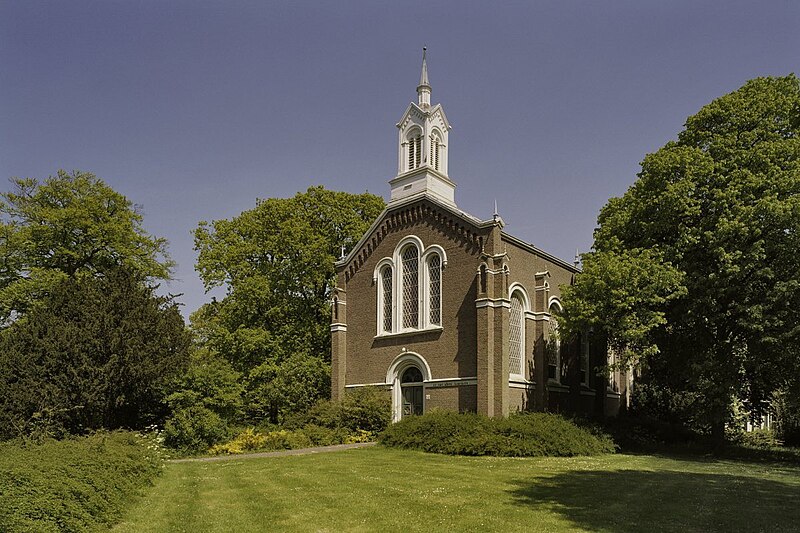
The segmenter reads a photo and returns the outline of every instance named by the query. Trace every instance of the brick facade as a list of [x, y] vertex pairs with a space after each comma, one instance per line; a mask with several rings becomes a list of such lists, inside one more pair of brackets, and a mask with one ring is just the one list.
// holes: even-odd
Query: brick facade
[[[559, 383], [547, 378], [546, 340], [551, 302], [560, 298], [559, 286], [571, 284], [578, 269], [503, 232], [500, 218], [481, 221], [425, 195], [389, 206], [347, 258], [337, 264], [337, 286], [332, 298], [332, 395], [338, 399], [347, 388], [369, 385], [394, 390], [395, 418], [402, 416], [398, 376], [390, 371], [400, 360], [423, 368], [424, 409], [438, 408], [462, 411], [475, 411], [492, 416], [503, 416], [518, 410], [544, 410], [614, 415], [620, 407], [619, 397], [626, 397], [626, 375], [616, 376], [622, 386], [619, 393], [607, 392], [606, 381], [593, 370], [606, 364], [606, 350], [596, 342], [589, 343], [589, 383], [581, 384], [579, 355], [583, 338], [563, 343], [564, 379]], [[447, 261], [441, 276], [441, 327], [379, 335], [379, 295], [376, 268], [382, 259], [392, 257], [400, 243], [410, 235], [416, 236], [425, 248], [436, 244], [443, 250]], [[528, 308], [525, 313], [523, 379], [509, 379], [509, 318], [512, 287], [527, 295]]]

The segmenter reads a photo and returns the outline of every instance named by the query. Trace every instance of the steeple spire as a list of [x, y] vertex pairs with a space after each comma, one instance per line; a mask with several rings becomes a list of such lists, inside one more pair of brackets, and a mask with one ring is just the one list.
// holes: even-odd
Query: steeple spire
[[454, 193], [456, 185], [448, 176], [448, 142], [450, 126], [441, 104], [431, 105], [431, 87], [429, 83], [427, 65], [427, 49], [423, 48], [422, 66], [419, 85], [417, 89], [419, 99], [418, 104], [412, 101], [397, 124], [398, 132], [398, 159], [397, 176], [390, 181], [391, 189], [391, 198], [390, 203], [400, 201], [416, 195], [424, 195], [455, 206]]
[[423, 57], [421, 74], [419, 86], [417, 87], [418, 97], [418, 103], [420, 107], [425, 108], [430, 107], [430, 103], [431, 87], [429, 83], [426, 58], [426, 47], [423, 47]]

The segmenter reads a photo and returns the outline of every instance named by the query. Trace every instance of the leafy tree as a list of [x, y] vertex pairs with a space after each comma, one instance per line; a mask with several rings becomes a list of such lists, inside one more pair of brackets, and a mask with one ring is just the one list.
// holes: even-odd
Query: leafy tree
[[609, 348], [615, 351], [628, 364], [640, 358], [657, 354], [659, 350], [653, 333], [666, 324], [664, 307], [668, 302], [685, 294], [682, 272], [661, 258], [655, 250], [635, 249], [585, 254], [583, 258], [583, 270], [574, 285], [562, 287], [563, 312], [557, 316], [565, 338], [572, 338], [584, 332], [591, 331], [605, 340]]
[[[674, 295], [635, 301], [642, 284], [635, 280], [629, 288], [592, 295], [603, 300], [603, 304], [592, 304], [585, 298], [576, 299], [574, 317], [613, 307], [615, 298], [631, 306], [626, 316], [635, 322], [642, 309], [663, 313], [663, 323], [648, 329], [659, 352], [642, 350], [648, 378], [676, 393], [689, 392], [698, 394], [697, 413], [720, 442], [735, 398], [745, 399], [756, 408], [800, 369], [800, 140], [800, 82], [792, 75], [778, 78], [760, 78], [749, 81], [743, 87], [708, 104], [688, 119], [677, 140], [646, 156], [636, 182], [621, 198], [612, 198], [600, 213], [593, 250], [586, 264], [602, 263], [609, 255], [639, 254], [650, 249], [654, 272], [675, 269], [682, 274]], [[608, 273], [589, 268], [579, 285], [600, 284]], [[624, 331], [626, 323], [612, 313], [608, 330]], [[602, 315], [591, 320], [604, 322]]]
[[162, 419], [165, 413], [163, 401], [175, 376], [180, 375], [187, 366], [190, 337], [177, 306], [170, 297], [156, 296], [153, 287], [146, 284], [142, 274], [122, 267], [94, 277], [69, 278], [50, 288], [49, 293], [22, 319], [16, 321], [0, 333], [0, 437], [8, 438], [43, 425], [53, 433], [78, 433], [86, 429], [127, 427], [140, 428]]
[[27, 311], [32, 303], [42, 298], [55, 285], [67, 278], [102, 273], [122, 265], [152, 279], [168, 279], [173, 265], [166, 253], [166, 240], [149, 235], [142, 227], [142, 216], [131, 202], [90, 173], [76, 172], [69, 174], [63, 171], [41, 182], [35, 179], [12, 179], [14, 191], [0, 194], [0, 324]]
[[[313, 399], [327, 393], [327, 371], [324, 384], [318, 379], [330, 354], [329, 319], [329, 301], [335, 274], [334, 263], [344, 247], [350, 247], [360, 238], [385, 205], [380, 197], [367, 193], [356, 195], [313, 187], [291, 198], [259, 200], [255, 208], [229, 220], [201, 222], [195, 233], [195, 247], [199, 254], [196, 267], [207, 289], [224, 286], [228, 291], [224, 299], [206, 304], [192, 316], [192, 325], [202, 344], [227, 359], [237, 371], [243, 373], [251, 399], [256, 398], [255, 389], [270, 393], [267, 400], [262, 399], [248, 411], [252, 416], [267, 417], [274, 420], [288, 409], [303, 409], [308, 402], [299, 398]], [[268, 383], [288, 374], [299, 363], [304, 379], [286, 381], [292, 388], [291, 394], [281, 395]]]
[[243, 387], [240, 381], [241, 375], [233, 369], [228, 361], [204, 348], [198, 348], [192, 353], [188, 369], [177, 381], [176, 390], [167, 397], [166, 401], [172, 412], [165, 424], [165, 443], [171, 447], [188, 452], [204, 449], [224, 439], [228, 433], [229, 423], [241, 416], [243, 405], [242, 401]]
[[256, 367], [249, 373], [247, 383], [247, 409], [249, 418], [257, 420], [284, 420], [288, 414], [306, 411], [319, 401], [330, 397], [330, 365], [320, 358], [302, 354], [297, 354], [289, 357], [284, 361], [278, 364], [268, 361]]

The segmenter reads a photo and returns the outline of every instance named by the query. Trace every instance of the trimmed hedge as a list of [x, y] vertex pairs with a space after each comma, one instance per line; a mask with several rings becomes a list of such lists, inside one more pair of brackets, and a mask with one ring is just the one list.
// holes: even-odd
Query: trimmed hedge
[[461, 414], [445, 411], [432, 411], [421, 416], [408, 417], [388, 427], [379, 437], [379, 442], [387, 446], [421, 450], [429, 452], [456, 455], [481, 456], [561, 456], [594, 455], [615, 452], [615, 446], [611, 438], [605, 434], [592, 432], [558, 415], [547, 413], [516, 413], [506, 418], [492, 418], [472, 413]]
[[156, 439], [129, 432], [102, 432], [89, 437], [73, 438], [61, 441], [50, 440], [39, 444], [25, 444], [18, 442], [0, 443], [0, 532], [76, 532], [104, 530], [119, 519], [124, 509], [145, 487], [150, 486], [163, 467], [163, 459], [161, 449]]

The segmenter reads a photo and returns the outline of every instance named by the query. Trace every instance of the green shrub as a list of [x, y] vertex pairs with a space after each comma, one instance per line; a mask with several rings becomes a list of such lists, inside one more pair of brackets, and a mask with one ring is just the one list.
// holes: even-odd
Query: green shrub
[[227, 424], [217, 413], [200, 405], [195, 405], [190, 407], [178, 409], [166, 422], [164, 430], [165, 444], [170, 447], [183, 453], [194, 453], [204, 450], [221, 441], [227, 436]]
[[691, 430], [680, 424], [667, 422], [649, 417], [632, 415], [606, 419], [604, 426], [605, 430], [610, 433], [618, 446], [623, 450], [639, 452], [644, 451], [652, 452], [667, 447], [674, 449], [701, 446], [709, 446], [708, 437]]
[[743, 432], [739, 434], [736, 443], [745, 446], [762, 449], [768, 449], [777, 447], [782, 445], [782, 443], [776, 436], [775, 432], [770, 429], [756, 429], [749, 432]]
[[361, 387], [348, 391], [341, 400], [341, 412], [342, 426], [354, 431], [363, 430], [377, 433], [383, 431], [389, 424], [391, 420], [391, 399], [387, 391], [372, 387]]
[[373, 433], [381, 432], [388, 426], [391, 419], [391, 404], [389, 395], [387, 391], [372, 387], [361, 387], [346, 392], [343, 398], [337, 402], [325, 400], [319, 402], [307, 412], [288, 418], [285, 423], [285, 427], [298, 429], [308, 425], [312, 425], [336, 429], [344, 429], [356, 433], [361, 430]]
[[385, 445], [453, 455], [534, 456], [559, 456], [592, 455], [613, 452], [616, 447], [608, 435], [597, 435], [560, 416], [547, 413], [523, 413], [511, 415], [507, 418], [491, 418], [473, 413], [459, 414], [454, 412], [434, 410], [422, 416], [408, 417], [388, 427], [379, 437], [379, 442]]
[[73, 438], [61, 441], [47, 440], [40, 445], [14, 441], [0, 444], [0, 532], [73, 532], [105, 529], [119, 519], [124, 509], [145, 487], [150, 485], [163, 468], [163, 451], [157, 441], [129, 432], [103, 432], [89, 437]]
[[300, 429], [300, 430], [309, 440], [313, 446], [328, 446], [351, 442], [354, 437], [348, 430], [340, 428], [332, 428], [309, 424]]

